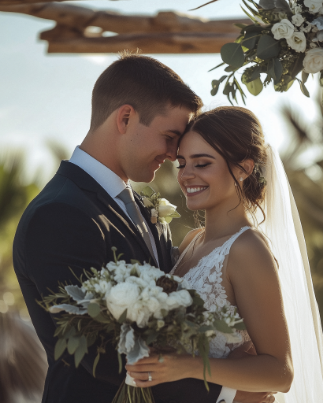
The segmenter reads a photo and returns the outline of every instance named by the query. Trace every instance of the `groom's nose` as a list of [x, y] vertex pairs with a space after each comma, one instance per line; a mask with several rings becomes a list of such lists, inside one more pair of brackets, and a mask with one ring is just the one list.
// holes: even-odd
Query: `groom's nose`
[[177, 157], [177, 149], [178, 147], [177, 142], [174, 142], [168, 146], [167, 149], [166, 158], [170, 160], [171, 161], [175, 161]]

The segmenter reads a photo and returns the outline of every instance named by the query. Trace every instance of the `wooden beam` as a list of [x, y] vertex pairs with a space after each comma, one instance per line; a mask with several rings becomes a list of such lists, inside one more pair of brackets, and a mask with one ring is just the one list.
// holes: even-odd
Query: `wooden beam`
[[219, 53], [221, 48], [225, 43], [232, 42], [236, 39], [236, 35], [232, 35], [211, 33], [160, 33], [156, 34], [127, 34], [117, 35], [110, 37], [88, 38], [72, 38], [63, 40], [49, 40], [48, 53], [113, 53], [121, 51], [125, 49], [135, 51], [139, 48], [143, 53], [150, 54], [171, 54], [178, 53], [182, 54], [205, 53]]
[[239, 21], [250, 25], [250, 20], [246, 19], [216, 20], [210, 20], [186, 15], [174, 12], [160, 12], [155, 16], [151, 17], [143, 15], [130, 16], [108, 11], [95, 11], [88, 8], [66, 4], [51, 4], [37, 3], [35, 4], [26, 4], [7, 6], [0, 6], [0, 11], [7, 12], [21, 13], [41, 18], [55, 21], [60, 25], [83, 28], [90, 26], [98, 27], [105, 31], [120, 33], [157, 32], [197, 32], [238, 33], [240, 30], [233, 25]]
[[220, 20], [210, 20], [174, 12], [160, 12], [155, 16], [136, 15], [132, 16], [106, 11], [97, 11], [75, 5], [54, 3], [45, 3], [10, 5], [2, 5], [0, 0], [0, 11], [26, 14], [45, 19], [56, 21], [57, 25], [52, 29], [40, 33], [40, 38], [49, 42], [48, 53], [112, 53], [121, 51], [125, 49], [133, 50], [140, 49], [144, 53], [218, 53], [224, 44], [235, 40], [240, 30], [233, 24], [238, 23], [250, 24], [250, 20], [246, 19]]

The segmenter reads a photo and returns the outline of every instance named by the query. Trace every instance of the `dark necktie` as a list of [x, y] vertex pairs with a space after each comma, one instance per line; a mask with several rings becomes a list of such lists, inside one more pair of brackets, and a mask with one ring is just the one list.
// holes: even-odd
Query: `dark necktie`
[[132, 190], [129, 188], [125, 188], [117, 197], [124, 202], [127, 212], [131, 219], [138, 229], [142, 236], [152, 256], [154, 257], [154, 254], [150, 239], [149, 232], [137, 205], [134, 198]]

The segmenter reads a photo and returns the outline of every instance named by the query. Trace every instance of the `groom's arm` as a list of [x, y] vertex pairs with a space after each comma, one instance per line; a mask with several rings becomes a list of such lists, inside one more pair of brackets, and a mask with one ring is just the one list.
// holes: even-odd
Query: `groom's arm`
[[[108, 260], [112, 260], [111, 251], [106, 249], [110, 243], [95, 220], [86, 215], [83, 211], [63, 203], [53, 203], [41, 207], [35, 212], [28, 225], [25, 238], [26, 263], [28, 276], [36, 286], [39, 293], [39, 297], [49, 295], [49, 290], [58, 291], [58, 282], [80, 285], [68, 267], [70, 266], [78, 278], [82, 273], [84, 269], [89, 270], [92, 266], [99, 270]], [[125, 371], [118, 375], [118, 359], [116, 349], [108, 342], [106, 349], [106, 354], [102, 354], [96, 370], [96, 378], [119, 385], [125, 376]], [[54, 344], [57, 340], [52, 338], [55, 330], [53, 326], [48, 328], [37, 319], [43, 317], [43, 312], [36, 311], [43, 309], [36, 305], [36, 301], [32, 309], [34, 316], [33, 321], [41, 339], [47, 339], [51, 345], [47, 346], [46, 351], [53, 357]], [[92, 375], [93, 363], [98, 350], [94, 344], [89, 350], [80, 364]], [[56, 319], [51, 315], [54, 325]], [[52, 331], [52, 335], [43, 333]], [[49, 313], [44, 313], [49, 316]]]

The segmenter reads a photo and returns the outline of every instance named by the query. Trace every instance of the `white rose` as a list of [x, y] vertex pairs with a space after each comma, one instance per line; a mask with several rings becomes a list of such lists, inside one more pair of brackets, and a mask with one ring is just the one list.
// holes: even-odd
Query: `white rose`
[[315, 43], [311, 42], [309, 46], [310, 46], [311, 49], [316, 48], [317, 48], [317, 45]]
[[304, 70], [306, 73], [313, 74], [318, 72], [322, 70], [323, 68], [323, 49], [321, 48], [314, 48], [316, 49], [311, 49], [307, 52], [303, 62]]
[[272, 32], [274, 36], [275, 39], [278, 40], [284, 38], [289, 38], [293, 35], [294, 31], [294, 27], [292, 23], [288, 20], [287, 19], [283, 19], [278, 23], [274, 24], [272, 28]]
[[313, 27], [311, 24], [306, 22], [307, 26], [306, 24], [306, 27], [304, 23], [303, 25], [300, 29], [300, 31], [308, 33], [309, 32], [310, 32]]
[[295, 14], [301, 13], [302, 11], [302, 6], [297, 5], [296, 4], [294, 8]]
[[171, 204], [167, 199], [161, 198], [159, 202], [159, 206], [158, 210], [160, 218], [161, 217], [166, 217], [171, 214], [175, 212], [177, 208], [176, 206]]
[[302, 32], [294, 32], [294, 33], [291, 38], [286, 39], [289, 46], [297, 52], [305, 52], [306, 48], [306, 38], [304, 33]]
[[167, 302], [168, 309], [175, 309], [181, 306], [182, 306], [186, 307], [191, 305], [193, 301], [191, 296], [188, 291], [184, 290], [179, 290], [181, 291], [177, 291], [170, 293], [168, 297], [166, 302]]
[[132, 321], [137, 323], [138, 327], [144, 328], [143, 327], [147, 326], [151, 314], [147, 304], [142, 301], [137, 301], [136, 303], [130, 306], [129, 307], [127, 313], [127, 318]]
[[114, 318], [118, 320], [123, 312], [127, 309], [132, 306], [138, 301], [139, 297], [139, 293], [140, 291], [138, 286], [134, 284], [128, 283], [121, 283], [111, 288], [111, 289], [106, 298], [107, 307], [111, 313], [114, 317]]
[[318, 12], [322, 6], [322, 0], [304, 0], [304, 5], [309, 8], [310, 13], [314, 13], [313, 14]]
[[297, 14], [292, 17], [292, 21], [294, 25], [299, 27], [305, 20], [301, 14]]

